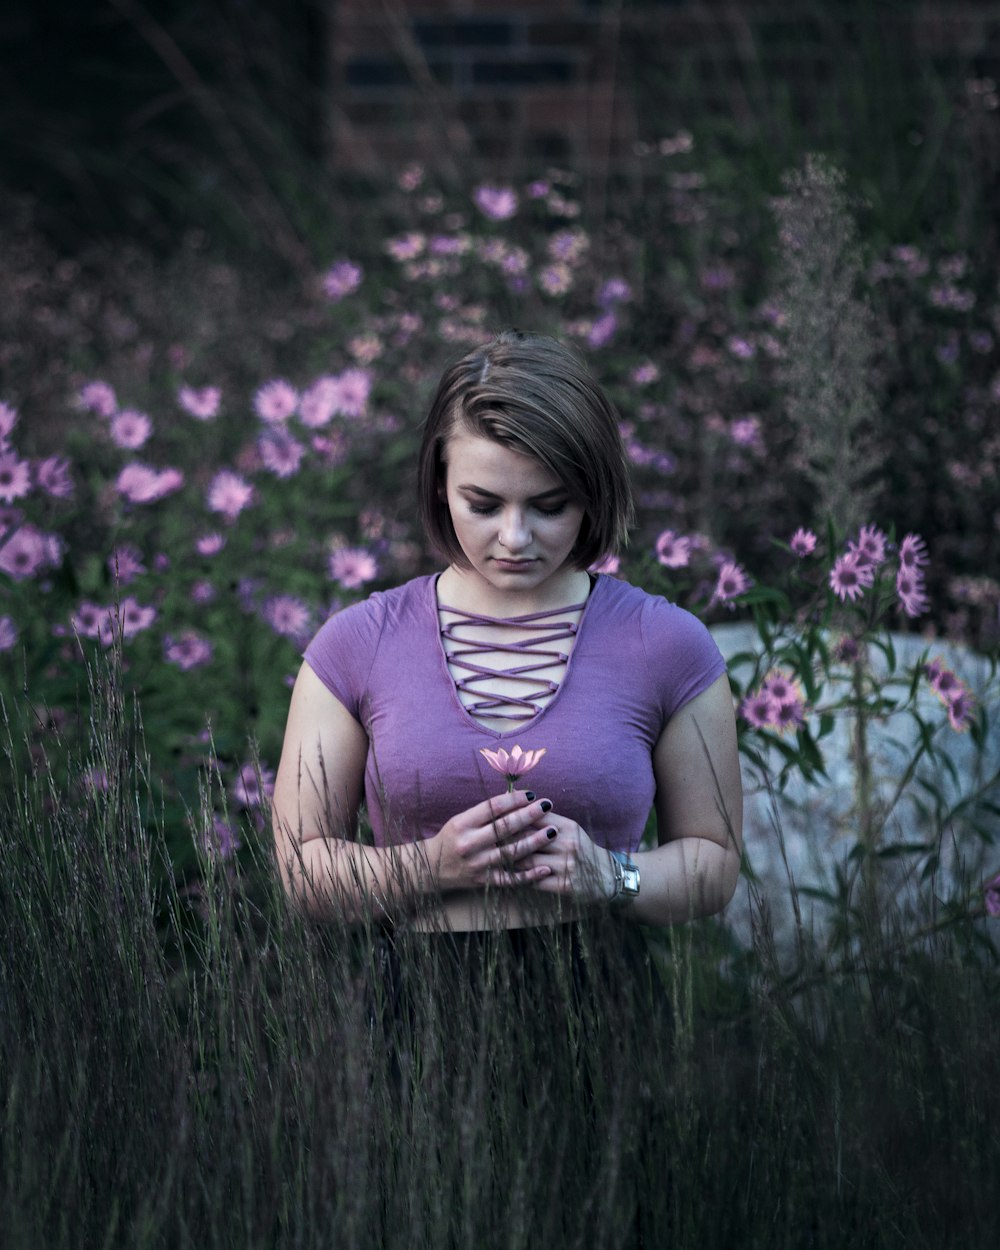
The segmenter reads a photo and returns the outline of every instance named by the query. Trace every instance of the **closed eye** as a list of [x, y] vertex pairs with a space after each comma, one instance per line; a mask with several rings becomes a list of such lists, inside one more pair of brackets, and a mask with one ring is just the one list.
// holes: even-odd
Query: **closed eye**
[[[563, 512], [567, 505], [567, 500], [551, 507], [543, 507], [539, 505], [535, 505], [535, 510], [541, 515], [548, 517], [552, 517], [557, 516]], [[497, 512], [497, 505], [483, 506], [479, 506], [469, 503], [468, 506], [471, 513], [475, 515], [487, 516]]]

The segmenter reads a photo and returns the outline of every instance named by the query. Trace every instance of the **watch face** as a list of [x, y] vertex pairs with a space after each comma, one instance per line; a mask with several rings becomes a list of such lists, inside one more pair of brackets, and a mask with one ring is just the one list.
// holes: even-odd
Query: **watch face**
[[623, 868], [623, 888], [626, 893], [636, 895], [639, 893], [639, 888], [640, 878], [638, 869], [630, 865], [625, 865]]

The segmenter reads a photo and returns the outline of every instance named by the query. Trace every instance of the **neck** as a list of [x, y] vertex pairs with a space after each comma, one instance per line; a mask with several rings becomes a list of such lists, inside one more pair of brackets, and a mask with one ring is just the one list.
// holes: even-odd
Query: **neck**
[[438, 602], [467, 612], [504, 619], [567, 607], [585, 602], [590, 591], [590, 580], [586, 570], [566, 569], [565, 575], [548, 584], [538, 593], [505, 593], [482, 582], [473, 574], [450, 565], [440, 576], [438, 584]]

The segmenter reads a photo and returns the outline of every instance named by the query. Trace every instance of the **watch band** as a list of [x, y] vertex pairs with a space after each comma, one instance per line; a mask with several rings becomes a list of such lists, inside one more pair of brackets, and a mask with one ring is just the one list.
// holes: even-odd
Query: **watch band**
[[614, 850], [609, 850], [615, 877], [615, 885], [614, 892], [611, 897], [611, 902], [623, 902], [636, 898], [640, 891], [640, 875], [639, 870], [627, 853]]

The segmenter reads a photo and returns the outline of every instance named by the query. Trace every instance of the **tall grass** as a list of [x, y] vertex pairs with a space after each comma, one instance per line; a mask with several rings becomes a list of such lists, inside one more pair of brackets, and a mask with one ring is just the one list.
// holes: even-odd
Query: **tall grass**
[[[3, 796], [0, 823], [0, 1206], [6, 1247], [465, 1247], [896, 1247], [988, 1246], [1000, 1230], [992, 1186], [1000, 1153], [1000, 1032], [996, 949], [970, 921], [911, 943], [870, 938], [847, 963], [813, 950], [782, 966], [768, 937], [767, 906], [758, 899], [754, 949], [741, 951], [716, 921], [645, 934], [601, 914], [569, 936], [561, 929], [464, 945], [439, 935], [307, 921], [284, 901], [266, 837], [251, 841], [245, 860], [203, 852], [200, 887], [184, 890], [162, 858], [139, 726], [112, 668], [95, 679], [90, 758], [78, 760], [78, 785], [55, 789], [40, 756]], [[108, 774], [105, 791], [83, 784], [95, 765]]]

